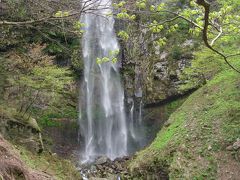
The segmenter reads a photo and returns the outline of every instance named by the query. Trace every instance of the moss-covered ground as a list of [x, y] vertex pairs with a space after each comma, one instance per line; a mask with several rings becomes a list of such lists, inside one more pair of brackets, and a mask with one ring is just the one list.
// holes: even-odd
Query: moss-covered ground
[[51, 154], [47, 152], [40, 154], [33, 153], [29, 151], [22, 147], [18, 146], [17, 148], [20, 153], [21, 157], [21, 159], [25, 162], [27, 166], [38, 171], [46, 173], [53, 177], [54, 179], [59, 180], [78, 180], [82, 179], [79, 172], [76, 169], [73, 164], [69, 160], [65, 160], [59, 157], [55, 154]]
[[[79, 172], [70, 160], [66, 160], [61, 158], [56, 154], [50, 153], [47, 149], [41, 153], [33, 152], [26, 148], [22, 143], [17, 141], [23, 141], [23, 137], [33, 140], [38, 141], [38, 139], [34, 139], [35, 135], [27, 132], [20, 132], [24, 130], [18, 130], [13, 132], [13, 128], [8, 133], [8, 138], [14, 146], [20, 155], [21, 160], [23, 161], [26, 166], [36, 171], [45, 173], [57, 180], [75, 180], [82, 179]], [[4, 126], [4, 119], [19, 122], [25, 126], [29, 126], [37, 130], [40, 130], [35, 120], [32, 123], [31, 119], [25, 117], [18, 114], [15, 109], [4, 107], [0, 105], [0, 119], [1, 123], [0, 124], [2, 129]], [[36, 144], [37, 142], [33, 143]]]
[[[130, 162], [129, 167], [135, 175], [140, 178], [145, 179], [147, 175], [153, 175], [160, 178], [160, 172], [166, 172], [169, 179], [216, 179], [239, 178], [240, 168], [240, 163], [238, 159], [237, 151], [230, 151], [226, 148], [233, 144], [240, 136], [240, 75], [232, 70], [228, 69], [222, 71], [211, 80], [204, 86], [195, 92], [184, 102], [182, 106], [173, 113], [166, 124], [159, 133], [153, 143], [145, 149], [137, 153], [136, 157]], [[240, 68], [239, 63], [234, 64]]]

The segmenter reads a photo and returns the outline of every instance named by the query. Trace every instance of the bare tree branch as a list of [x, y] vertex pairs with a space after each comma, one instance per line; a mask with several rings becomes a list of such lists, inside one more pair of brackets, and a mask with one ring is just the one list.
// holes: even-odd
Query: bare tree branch
[[0, 25], [18, 25], [18, 26], [31, 24], [45, 22], [51, 20], [60, 20], [68, 18], [73, 16], [80, 15], [80, 12], [74, 12], [76, 13], [72, 13], [67, 16], [62, 17], [58, 17], [50, 16], [39, 19], [33, 20], [24, 21], [20, 22], [2, 21], [0, 21]]
[[[128, 11], [136, 14], [144, 14], [155, 15], [157, 13], [168, 13], [174, 15], [176, 16], [174, 17], [180, 18], [188, 22], [194, 26], [199, 28], [202, 29], [203, 29], [203, 27], [199, 25], [190, 19], [187, 18], [183, 16], [176, 12], [165, 10], [158, 11], [154, 12], [145, 11], [141, 10], [135, 11], [137, 10], [132, 10], [128, 9]], [[165, 22], [169, 22], [171, 21], [167, 21]], [[175, 18], [172, 19], [175, 20]]]
[[31, 24], [42, 23], [49, 21], [56, 21], [66, 19], [77, 16], [78, 18], [83, 14], [90, 13], [88, 14], [101, 15], [97, 12], [103, 10], [107, 9], [106, 10], [110, 8], [110, 6], [109, 2], [106, 2], [106, 4], [100, 5], [101, 0], [83, 0], [79, 2], [83, 5], [81, 5], [81, 9], [79, 10], [70, 10], [68, 15], [60, 16], [62, 17], [57, 17], [52, 14], [47, 14], [45, 15], [47, 16], [42, 18], [29, 20], [16, 22], [3, 20], [1, 21], [0, 19], [0, 26], [6, 25], [23, 26]]
[[65, 50], [65, 51], [70, 52], [70, 49], [69, 49], [61, 44], [61, 43], [54, 39], [53, 39], [46, 34], [44, 33], [36, 27], [35, 27], [31, 25], [28, 26], [38, 31], [38, 33], [47, 39], [55, 43], [60, 47]]
[[219, 39], [223, 32], [222, 27], [220, 27], [219, 30], [219, 34], [212, 40], [210, 45], [213, 46], [213, 45], [217, 39]]

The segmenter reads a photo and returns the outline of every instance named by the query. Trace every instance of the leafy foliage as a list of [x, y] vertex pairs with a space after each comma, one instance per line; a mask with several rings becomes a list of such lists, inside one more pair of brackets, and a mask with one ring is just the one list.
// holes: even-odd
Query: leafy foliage
[[73, 79], [71, 71], [66, 68], [60, 68], [53, 64], [53, 57], [47, 56], [43, 54], [43, 50], [46, 46], [37, 45], [33, 45], [31, 50], [22, 55], [11, 54], [8, 60], [10, 69], [14, 69], [15, 74], [13, 76], [9, 76], [8, 82], [11, 84], [9, 85], [18, 88], [18, 92], [15, 97], [11, 97], [14, 101], [18, 100], [18, 108], [20, 112], [26, 113], [34, 106], [41, 104], [45, 106], [49, 106], [54, 101], [61, 97], [72, 83]]
[[[117, 18], [125, 20], [129, 20], [129, 17], [135, 15], [137, 19], [136, 23], [143, 27], [145, 32], [154, 36], [154, 40], [152, 42], [153, 46], [158, 47], [158, 46], [162, 47], [167, 46], [169, 40], [168, 36], [174, 34], [174, 32], [179, 31], [183, 34], [182, 23], [184, 21], [190, 24], [185, 29], [191, 34], [196, 37], [198, 37], [204, 28], [204, 9], [197, 4], [195, 0], [191, 0], [190, 2], [182, 1], [178, 3], [182, 6], [171, 6], [173, 2], [177, 4], [175, 1], [153, 4], [152, 2], [144, 0], [138, 0], [131, 8], [135, 10], [128, 9], [128, 5], [125, 1], [116, 6], [121, 12], [117, 14]], [[210, 23], [209, 27], [208, 34], [209, 43], [214, 46], [218, 40], [223, 43], [228, 39], [235, 36], [239, 36], [239, 19], [240, 17], [238, 13], [239, 11], [239, 1], [232, 2], [219, 0], [219, 1], [211, 3], [211, 8], [209, 21]], [[130, 31], [128, 32], [124, 32], [120, 31], [124, 39], [128, 39]], [[147, 21], [144, 21], [143, 18], [139, 20], [139, 17], [143, 17], [145, 13], [150, 15]], [[225, 47], [216, 45], [220, 51], [225, 52]], [[237, 48], [235, 53], [238, 53], [239, 49]], [[131, 29], [130, 27], [125, 29]]]
[[97, 64], [99, 64], [109, 62], [116, 63], [117, 61], [117, 55], [119, 54], [119, 50], [114, 50], [116, 51], [111, 51], [109, 52], [109, 56], [108, 57], [98, 58], [96, 60]]
[[130, 38], [129, 37], [128, 33], [124, 31], [120, 31], [118, 34], [119, 37], [125, 41], [126, 41]]

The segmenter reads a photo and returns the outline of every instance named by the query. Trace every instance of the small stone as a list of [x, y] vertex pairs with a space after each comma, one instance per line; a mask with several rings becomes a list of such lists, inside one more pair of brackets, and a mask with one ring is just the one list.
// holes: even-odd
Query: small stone
[[233, 149], [236, 150], [240, 149], [240, 139], [238, 137], [237, 141], [233, 144]]
[[90, 171], [95, 172], [97, 171], [97, 167], [93, 165], [90, 167]]
[[194, 41], [191, 39], [187, 40], [182, 44], [183, 47], [192, 46], [194, 45]]
[[95, 163], [97, 165], [101, 165], [108, 162], [109, 159], [107, 158], [109, 157], [103, 156], [99, 158], [98, 158]]
[[232, 145], [231, 145], [227, 147], [226, 150], [230, 151], [234, 150]]
[[166, 127], [168, 127], [172, 124], [170, 122], [166, 122], [164, 125]]

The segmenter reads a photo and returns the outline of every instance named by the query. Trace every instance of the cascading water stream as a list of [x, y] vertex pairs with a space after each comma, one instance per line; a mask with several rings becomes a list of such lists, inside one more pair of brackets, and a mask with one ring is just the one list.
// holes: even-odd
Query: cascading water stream
[[80, 105], [82, 114], [80, 116], [80, 131], [81, 135], [84, 139], [84, 149], [82, 161], [90, 161], [99, 156], [105, 155], [111, 159], [127, 155], [127, 132], [128, 132], [124, 107], [124, 92], [121, 83], [119, 71], [119, 64], [117, 63], [108, 62], [97, 64], [96, 61], [97, 58], [109, 57], [110, 53], [119, 49], [117, 39], [114, 30], [114, 18], [108, 15], [112, 13], [111, 8], [102, 8], [105, 7], [111, 7], [111, 1], [107, 0], [101, 0], [94, 3], [88, 1], [93, 7], [95, 4], [95, 8], [100, 7], [96, 13], [99, 15], [91, 14], [85, 14], [81, 20], [85, 25], [84, 29], [85, 31], [82, 42], [84, 62], [85, 67], [84, 70], [84, 80], [82, 86], [82, 93], [80, 99]]
[[134, 124], [135, 126], [134, 119], [134, 109], [135, 111], [134, 101], [135, 100], [131, 99], [130, 98], [129, 103], [131, 103], [130, 114], [130, 124], [129, 131], [130, 129], [130, 134], [134, 140], [137, 138], [135, 131], [135, 127]]

